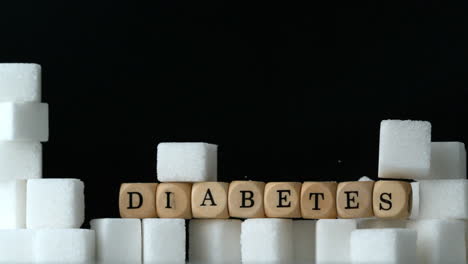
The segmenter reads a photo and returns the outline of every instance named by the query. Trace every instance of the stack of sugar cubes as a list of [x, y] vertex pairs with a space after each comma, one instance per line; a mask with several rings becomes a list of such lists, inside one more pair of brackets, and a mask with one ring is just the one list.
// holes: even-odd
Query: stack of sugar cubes
[[48, 141], [48, 105], [41, 102], [41, 66], [36, 64], [5, 63], [0, 65], [0, 213], [0, 263], [88, 263], [94, 259], [95, 251], [95, 238], [94, 231], [90, 230], [79, 229], [84, 221], [84, 186], [81, 181], [74, 179], [42, 179], [42, 143]]
[[317, 234], [317, 246], [321, 248], [328, 260], [336, 256], [332, 246], [333, 241], [329, 237], [324, 239], [330, 244], [320, 244], [322, 236], [339, 235], [341, 243], [350, 251], [342, 251], [341, 261], [353, 263], [452, 263], [462, 264], [466, 263], [468, 252], [466, 238], [466, 221], [468, 217], [468, 182], [466, 178], [466, 153], [464, 144], [460, 142], [431, 142], [431, 124], [425, 121], [395, 120], [385, 120], [381, 122], [380, 135], [379, 164], [379, 178], [386, 180], [398, 179], [403, 180], [412, 180], [412, 210], [410, 219], [402, 220], [364, 219], [360, 220], [319, 220]]

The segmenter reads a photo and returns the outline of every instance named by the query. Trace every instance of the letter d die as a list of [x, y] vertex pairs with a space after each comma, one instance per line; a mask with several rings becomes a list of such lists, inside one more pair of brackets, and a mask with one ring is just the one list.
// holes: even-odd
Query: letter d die
[[123, 183], [120, 188], [119, 199], [119, 206], [120, 216], [123, 218], [152, 218], [157, 217], [156, 202], [156, 191], [158, 184], [156, 183]]

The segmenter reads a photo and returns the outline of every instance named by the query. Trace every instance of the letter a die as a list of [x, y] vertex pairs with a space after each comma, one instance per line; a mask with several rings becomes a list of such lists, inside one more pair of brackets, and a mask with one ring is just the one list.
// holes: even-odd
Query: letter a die
[[229, 212], [231, 217], [244, 218], [265, 218], [263, 197], [264, 195], [265, 183], [256, 181], [232, 181], [229, 187], [228, 198], [228, 204]]
[[270, 218], [300, 218], [301, 216], [300, 203], [301, 183], [297, 182], [268, 182], [265, 187], [264, 203], [266, 216]]
[[379, 181], [375, 183], [373, 193], [373, 208], [375, 216], [380, 218], [395, 219], [406, 219], [410, 214], [411, 208], [412, 190], [410, 182], [396, 181]]
[[373, 193], [374, 181], [355, 181], [353, 182], [342, 182], [338, 184], [337, 191], [337, 210], [338, 218], [343, 218], [347, 219], [352, 218], [365, 218], [374, 216], [373, 209]]
[[333, 219], [337, 217], [336, 202], [336, 198], [337, 182], [305, 182], [302, 184], [301, 197], [301, 208], [302, 218], [309, 219]]
[[156, 196], [157, 183], [125, 183], [120, 186], [119, 202], [119, 206], [120, 216], [123, 218], [152, 218], [157, 217], [156, 202], [155, 196]]
[[229, 184], [224, 182], [198, 182], [193, 184], [192, 191], [191, 199], [192, 209], [192, 213], [194, 218], [210, 218], [225, 219], [229, 218], [228, 203], [228, 194]]

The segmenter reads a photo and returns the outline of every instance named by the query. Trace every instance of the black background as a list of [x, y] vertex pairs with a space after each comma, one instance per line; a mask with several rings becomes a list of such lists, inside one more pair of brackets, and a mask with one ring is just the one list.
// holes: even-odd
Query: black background
[[0, 6], [0, 62], [37, 62], [43, 66], [43, 101], [50, 104], [50, 141], [44, 145], [44, 177], [81, 178], [86, 184], [86, 220], [101, 217], [118, 217], [118, 193], [121, 182], [156, 181], [156, 145], [164, 141], [202, 141], [219, 144], [219, 180], [249, 179], [269, 181], [280, 180], [355, 180], [364, 175], [375, 178], [377, 174], [379, 122], [388, 118], [429, 120], [433, 124], [433, 141], [465, 141], [468, 91], [466, 80], [468, 45], [466, 5], [420, 1], [399, 6], [390, 1], [309, 1], [308, 5], [286, 1], [278, 4], [234, 1], [158, 1], [146, 5], [140, 1], [105, 1], [3, 1]]

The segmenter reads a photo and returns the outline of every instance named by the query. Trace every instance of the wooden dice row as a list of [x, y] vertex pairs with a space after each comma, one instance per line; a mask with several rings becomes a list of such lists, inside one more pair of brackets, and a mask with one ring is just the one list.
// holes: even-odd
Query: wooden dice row
[[231, 183], [219, 182], [178, 183], [123, 183], [120, 190], [119, 206], [121, 217], [126, 218], [182, 218], [186, 219], [197, 218], [262, 218], [266, 217], [277, 218], [297, 218], [314, 219], [347, 218], [363, 218], [376, 216], [380, 218], [403, 219], [408, 217], [411, 210], [412, 192], [410, 183], [401, 181], [362, 181], [337, 183], [333, 182], [272, 182], [268, 183], [252, 181], [235, 181]]

